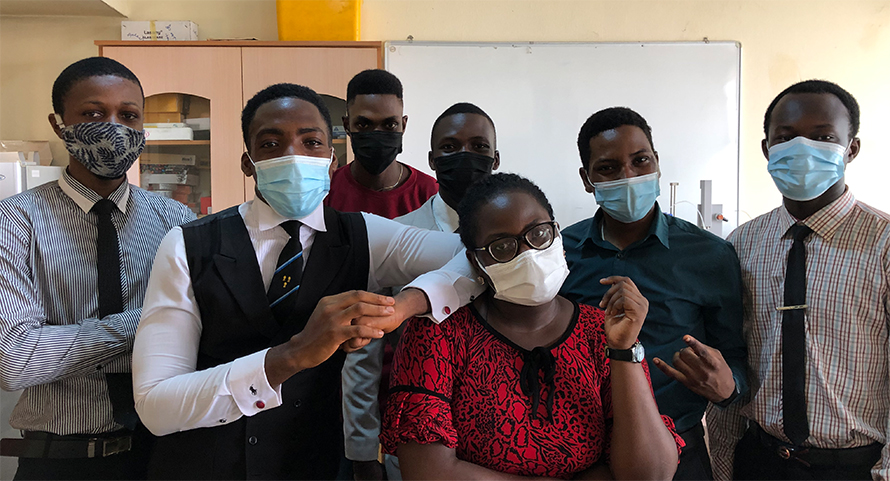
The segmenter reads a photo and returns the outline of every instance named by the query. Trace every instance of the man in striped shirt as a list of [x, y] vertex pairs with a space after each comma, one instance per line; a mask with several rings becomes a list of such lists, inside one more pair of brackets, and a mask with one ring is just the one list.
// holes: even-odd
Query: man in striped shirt
[[[128, 386], [132, 346], [154, 255], [167, 230], [196, 217], [182, 204], [128, 184], [125, 173], [144, 148], [143, 121], [143, 93], [139, 81], [128, 68], [109, 58], [89, 58], [72, 64], [61, 73], [53, 86], [53, 110], [49, 121], [70, 152], [69, 165], [61, 179], [0, 201], [0, 354], [0, 384], [4, 390], [24, 390], [11, 415], [10, 425], [24, 431], [24, 440], [4, 440], [3, 454], [20, 457], [16, 479], [138, 479], [143, 477], [151, 438], [144, 429], [133, 432], [124, 426], [109, 397], [119, 394], [132, 405], [132, 388]], [[119, 274], [108, 276], [98, 270], [102, 258], [117, 260]], [[108, 379], [119, 373], [116, 392]], [[109, 298], [117, 308], [107, 309]]]
[[[812, 80], [795, 84], [778, 95], [765, 113], [763, 149], [772, 178], [783, 195], [782, 206], [741, 226], [729, 236], [740, 258], [744, 287], [745, 325], [752, 379], [750, 401], [709, 413], [708, 422], [717, 479], [889, 479], [890, 457], [887, 446], [890, 380], [888, 365], [888, 326], [890, 322], [890, 216], [856, 200], [844, 183], [844, 169], [859, 154], [859, 109], [854, 97], [834, 83]], [[804, 301], [787, 301], [795, 277], [805, 289]], [[800, 330], [794, 331], [794, 318], [789, 311], [802, 311]], [[805, 273], [799, 271], [794, 261], [805, 265]]]

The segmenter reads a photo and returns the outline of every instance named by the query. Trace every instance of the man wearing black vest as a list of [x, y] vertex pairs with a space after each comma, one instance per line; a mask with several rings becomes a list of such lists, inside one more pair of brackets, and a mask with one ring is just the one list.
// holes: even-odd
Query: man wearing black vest
[[[247, 103], [242, 115], [242, 128], [247, 151], [242, 157], [242, 171], [257, 181], [257, 199], [175, 229], [163, 241], [155, 261], [134, 346], [134, 386], [137, 410], [146, 426], [160, 438], [152, 458], [149, 476], [166, 479], [331, 479], [336, 476], [343, 445], [339, 390], [344, 350], [353, 350], [397, 327], [403, 319], [427, 312], [439, 322], [479, 290], [461, 253], [457, 236], [411, 228], [373, 215], [340, 213], [321, 205], [330, 185], [330, 171], [334, 164], [331, 117], [320, 96], [307, 87], [281, 83], [262, 90]], [[439, 268], [457, 256], [447, 269], [423, 276], [394, 298], [363, 292], [406, 283], [426, 272]]]

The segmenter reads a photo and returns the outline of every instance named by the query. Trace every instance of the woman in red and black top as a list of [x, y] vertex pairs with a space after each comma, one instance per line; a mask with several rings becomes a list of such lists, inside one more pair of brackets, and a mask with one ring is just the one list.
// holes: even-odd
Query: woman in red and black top
[[[635, 342], [649, 305], [629, 278], [611, 277], [601, 281], [612, 285], [599, 308], [576, 304], [556, 295], [567, 273], [562, 244], [549, 202], [535, 184], [514, 174], [495, 174], [473, 185], [460, 206], [460, 230], [470, 261], [491, 289], [438, 326], [428, 319], [411, 319], [396, 354], [382, 440], [386, 452], [398, 455], [404, 479], [507, 479], [525, 477], [604, 479], [671, 479], [683, 441], [673, 432], [673, 421], [658, 414], [646, 368]], [[605, 348], [613, 350], [608, 360]]]

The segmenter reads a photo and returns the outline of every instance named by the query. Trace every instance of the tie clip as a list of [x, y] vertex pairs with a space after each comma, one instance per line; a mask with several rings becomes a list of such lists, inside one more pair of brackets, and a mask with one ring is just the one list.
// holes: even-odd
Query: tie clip
[[782, 306], [776, 307], [777, 312], [778, 311], [783, 311], [796, 310], [805, 309], [809, 306], [805, 304], [802, 305]]

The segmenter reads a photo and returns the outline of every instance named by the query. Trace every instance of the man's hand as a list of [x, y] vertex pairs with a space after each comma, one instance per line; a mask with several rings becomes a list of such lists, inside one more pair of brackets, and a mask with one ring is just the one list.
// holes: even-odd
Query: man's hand
[[600, 284], [612, 285], [603, 297], [599, 305], [605, 312], [605, 322], [604, 326], [607, 344], [611, 349], [630, 349], [635, 342], [648, 312], [648, 300], [643, 296], [630, 278], [619, 276], [611, 276], [600, 280]]
[[409, 288], [398, 293], [395, 298], [394, 312], [388, 316], [381, 316], [375, 317], [367, 316], [354, 320], [354, 324], [368, 325], [382, 330], [387, 333], [389, 333], [399, 328], [406, 319], [430, 312], [430, 303], [425, 293], [419, 289]]
[[[382, 316], [372, 315], [355, 318], [352, 322], [356, 325], [366, 325], [389, 333], [399, 328], [406, 319], [427, 313], [430, 309], [429, 301], [424, 292], [414, 288], [408, 288], [396, 295], [394, 309], [391, 314]], [[343, 344], [342, 349], [347, 352], [352, 352], [361, 348], [368, 344], [372, 339], [353, 338]]]
[[690, 335], [686, 335], [683, 340], [689, 346], [673, 354], [673, 368], [657, 357], [653, 359], [655, 365], [668, 376], [680, 382], [692, 391], [704, 397], [714, 403], [724, 401], [732, 395], [735, 389], [735, 382], [731, 370], [719, 350], [710, 347], [702, 343]]
[[371, 318], [392, 316], [395, 311], [393, 298], [363, 291], [351, 291], [322, 298], [316, 306], [303, 330], [285, 343], [274, 347], [268, 351], [265, 361], [267, 378], [271, 386], [277, 386], [296, 373], [316, 366], [327, 360], [346, 341], [353, 338], [375, 339], [383, 337], [384, 332], [378, 328], [366, 325], [353, 325], [353, 320], [364, 317]]

